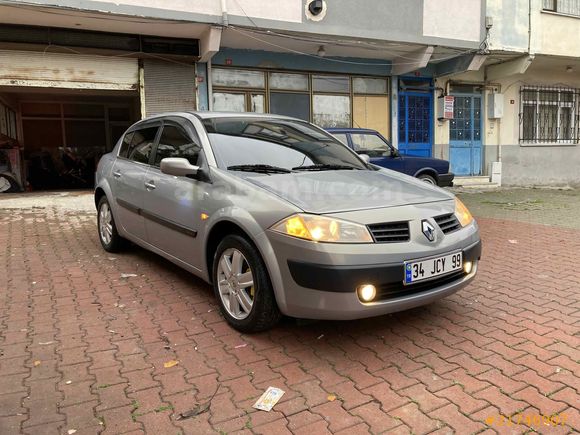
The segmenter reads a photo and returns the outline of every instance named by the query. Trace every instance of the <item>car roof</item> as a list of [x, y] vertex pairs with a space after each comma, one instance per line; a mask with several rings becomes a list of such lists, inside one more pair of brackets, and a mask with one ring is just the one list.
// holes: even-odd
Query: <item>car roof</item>
[[325, 128], [326, 131], [334, 133], [377, 133], [377, 131], [372, 129], [360, 128]]

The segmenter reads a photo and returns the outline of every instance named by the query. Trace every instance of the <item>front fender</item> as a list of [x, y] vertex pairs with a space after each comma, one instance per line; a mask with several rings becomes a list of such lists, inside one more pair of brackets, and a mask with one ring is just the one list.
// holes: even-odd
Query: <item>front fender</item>
[[[281, 274], [274, 251], [265, 231], [248, 211], [239, 207], [231, 206], [213, 214], [209, 219], [206, 228], [203, 253], [203, 264], [208, 265], [207, 251], [208, 245], [208, 236], [214, 227], [221, 222], [228, 222], [239, 226], [251, 240], [257, 248], [266, 266], [273, 288], [276, 301], [281, 312], [286, 313], [287, 304]], [[210, 278], [212, 271], [206, 269], [207, 278]]]

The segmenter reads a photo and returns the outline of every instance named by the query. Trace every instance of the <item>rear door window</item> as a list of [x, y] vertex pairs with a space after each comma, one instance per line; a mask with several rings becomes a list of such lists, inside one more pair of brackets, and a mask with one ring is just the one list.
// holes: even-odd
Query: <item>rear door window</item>
[[126, 156], [129, 160], [147, 164], [149, 163], [155, 140], [159, 127], [155, 126], [156, 127], [148, 127], [136, 130], [133, 133], [133, 137]]

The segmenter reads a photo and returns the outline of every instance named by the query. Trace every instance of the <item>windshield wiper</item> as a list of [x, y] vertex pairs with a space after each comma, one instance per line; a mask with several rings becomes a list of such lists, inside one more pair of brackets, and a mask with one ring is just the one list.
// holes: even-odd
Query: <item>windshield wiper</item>
[[315, 171], [334, 170], [340, 170], [344, 169], [348, 170], [357, 169], [351, 166], [335, 164], [316, 164], [312, 165], [299, 166], [291, 168], [294, 170]]
[[246, 164], [242, 165], [235, 165], [227, 167], [228, 170], [243, 171], [247, 172], [266, 173], [264, 174], [271, 173], [291, 173], [292, 171], [288, 169], [280, 167], [264, 164]]

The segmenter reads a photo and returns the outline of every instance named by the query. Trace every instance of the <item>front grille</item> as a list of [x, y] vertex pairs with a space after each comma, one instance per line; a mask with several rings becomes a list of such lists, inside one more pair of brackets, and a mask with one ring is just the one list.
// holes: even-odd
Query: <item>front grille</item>
[[462, 278], [467, 274], [462, 270], [434, 279], [413, 284], [405, 285], [401, 282], [379, 285], [376, 300], [376, 301], [387, 300], [410, 295], [433, 289], [433, 288], [452, 283]]
[[410, 240], [409, 223], [405, 221], [406, 222], [396, 222], [382, 223], [367, 225], [372, 235], [375, 242], [380, 243], [393, 243], [409, 241]]
[[458, 230], [462, 227], [461, 226], [457, 218], [454, 213], [450, 213], [452, 214], [448, 214], [435, 217], [434, 219], [444, 234], [451, 233]]

